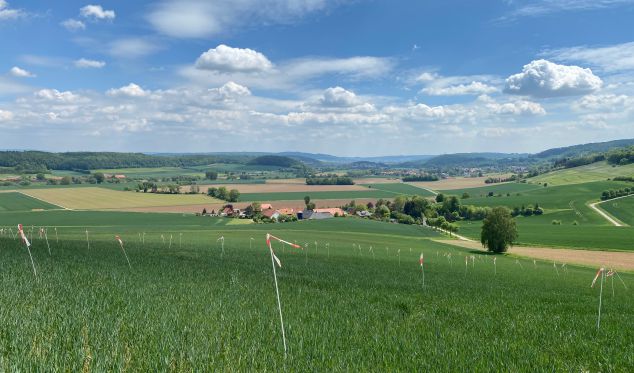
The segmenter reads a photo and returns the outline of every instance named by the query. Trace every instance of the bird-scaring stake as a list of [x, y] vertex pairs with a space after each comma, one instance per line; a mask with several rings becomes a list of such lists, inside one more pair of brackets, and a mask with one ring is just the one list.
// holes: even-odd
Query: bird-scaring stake
[[301, 246], [282, 240], [278, 238], [267, 233], [266, 238], [266, 243], [269, 249], [271, 257], [274, 280], [280, 320], [284, 351], [284, 356], [286, 359], [287, 353], [287, 347], [282, 312], [278, 283], [276, 274], [276, 270], [275, 265], [277, 264], [281, 269], [281, 261], [277, 257], [274, 252], [271, 243], [271, 239], [277, 240], [279, 242], [290, 246], [294, 248], [302, 248]]
[[131, 265], [128, 257], [125, 251], [123, 242], [121, 238], [118, 235], [114, 237], [119, 243], [123, 253], [127, 261], [130, 268], [131, 270]]
[[18, 232], [21, 238], [22, 242], [26, 245], [32, 264], [34, 275], [37, 279], [37, 274], [36, 270], [32, 256], [30, 249], [31, 244], [27, 238], [23, 230], [23, 225], [19, 223], [18, 228]]

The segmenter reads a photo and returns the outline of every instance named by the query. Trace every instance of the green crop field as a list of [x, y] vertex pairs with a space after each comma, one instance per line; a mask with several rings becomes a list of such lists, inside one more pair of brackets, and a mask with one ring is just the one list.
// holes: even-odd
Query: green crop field
[[42, 210], [59, 209], [60, 207], [36, 199], [17, 192], [9, 192], [5, 193], [0, 193], [0, 212], [14, 212], [21, 211]]
[[630, 196], [628, 197], [605, 201], [597, 206], [602, 209], [622, 222], [628, 225], [634, 225], [634, 196]]
[[[518, 242], [523, 245], [536, 245], [591, 249], [630, 250], [634, 249], [634, 230], [627, 227], [615, 227], [589, 207], [587, 203], [598, 200], [602, 191], [608, 189], [618, 189], [627, 185], [626, 183], [609, 181], [600, 181], [581, 184], [565, 185], [535, 189], [508, 196], [496, 197], [470, 198], [462, 201], [462, 203], [480, 206], [505, 206], [511, 208], [525, 206], [532, 206], [536, 203], [545, 210], [542, 216], [519, 217], [516, 219], [519, 233]], [[472, 238], [479, 239], [482, 221], [474, 222], [460, 222], [460, 233]], [[553, 225], [553, 221], [560, 221], [562, 225]]]
[[[59, 223], [57, 240], [49, 227], [50, 256], [45, 241], [33, 235], [33, 257], [39, 277], [35, 280], [26, 249], [9, 235], [1, 236], [0, 341], [0, 370], [135, 371], [271, 370], [456, 371], [627, 371], [633, 370], [634, 319], [630, 317], [634, 301], [617, 281], [614, 296], [604, 293], [601, 329], [596, 328], [598, 289], [588, 287], [595, 270], [572, 267], [558, 276], [550, 264], [499, 256], [495, 268], [490, 255], [474, 253], [430, 240], [436, 233], [423, 228], [347, 218], [271, 225], [230, 226], [222, 219], [162, 214], [148, 214], [54, 211], [0, 216], [0, 225], [33, 224]], [[268, 232], [309, 247], [305, 251], [273, 245], [282, 264], [277, 273], [289, 355], [284, 357], [270, 256], [263, 242]], [[131, 269], [113, 236], [120, 233], [131, 265]], [[417, 256], [426, 254], [424, 289]], [[620, 274], [628, 287], [634, 286], [632, 275]], [[85, 225], [90, 223], [90, 241], [90, 250], [85, 237]], [[217, 238], [225, 236], [224, 253]], [[473, 255], [465, 268], [464, 258]]]
[[428, 190], [417, 187], [409, 184], [401, 183], [383, 183], [379, 184], [371, 184], [363, 185], [376, 190], [390, 192], [396, 195], [417, 195], [427, 197], [434, 196], [434, 194]]
[[310, 196], [312, 200], [347, 200], [367, 198], [394, 198], [397, 194], [388, 191], [378, 190], [369, 190], [367, 191], [333, 191], [311, 192], [286, 192], [264, 193], [244, 193], [240, 195], [240, 201], [269, 201], [292, 200], [296, 200], [301, 201], [306, 195]]
[[109, 174], [123, 174], [130, 178], [166, 177], [187, 176], [195, 176], [204, 177], [204, 171], [189, 168], [171, 167], [161, 167], [159, 168], [131, 168], [109, 169], [104, 169], [92, 170], [93, 173], [98, 172]]
[[585, 183], [595, 181], [600, 181], [619, 176], [634, 176], [634, 164], [622, 166], [612, 166], [605, 162], [599, 162], [574, 168], [560, 170], [540, 175], [529, 180], [535, 183], [547, 183], [550, 185], [559, 185]]
[[500, 183], [496, 184], [492, 184], [482, 187], [458, 189], [446, 190], [439, 190], [439, 192], [448, 195], [462, 196], [463, 193], [468, 193], [471, 198], [485, 197], [489, 192], [493, 192], [496, 195], [501, 194], [506, 195], [507, 193], [514, 194], [538, 189], [542, 187], [534, 184], [522, 183]]

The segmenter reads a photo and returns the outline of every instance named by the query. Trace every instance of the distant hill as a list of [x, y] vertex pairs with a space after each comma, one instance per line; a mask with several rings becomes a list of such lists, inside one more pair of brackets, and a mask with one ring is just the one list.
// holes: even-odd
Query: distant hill
[[575, 157], [592, 153], [597, 153], [606, 152], [612, 149], [627, 147], [634, 145], [634, 139], [622, 139], [620, 140], [583, 144], [557, 148], [549, 149], [530, 156], [532, 157], [545, 159], [550, 158]]
[[289, 168], [301, 166], [303, 165], [302, 162], [297, 160], [290, 157], [273, 155], [265, 155], [254, 158], [247, 163], [248, 165], [269, 166], [274, 166], [284, 168]]
[[529, 154], [486, 153], [457, 153], [455, 154], [448, 154], [440, 155], [424, 161], [408, 162], [402, 163], [398, 166], [405, 167], [428, 168], [468, 167], [491, 167], [506, 164], [524, 163]]

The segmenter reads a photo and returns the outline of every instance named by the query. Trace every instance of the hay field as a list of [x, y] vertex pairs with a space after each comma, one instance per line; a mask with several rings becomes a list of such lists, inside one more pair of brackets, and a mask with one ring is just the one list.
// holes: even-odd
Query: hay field
[[634, 164], [622, 166], [612, 166], [605, 162], [598, 162], [593, 164], [567, 169], [559, 170], [534, 177], [528, 180], [535, 183], [547, 183], [550, 185], [563, 185], [583, 183], [595, 181], [602, 181], [619, 176], [634, 176]]
[[90, 210], [118, 210], [131, 208], [144, 207], [196, 205], [204, 204], [221, 203], [221, 201], [202, 195], [175, 195], [143, 193], [116, 191], [95, 187], [88, 188], [39, 189], [25, 191], [22, 193], [67, 209]]
[[[211, 187], [224, 187], [229, 190], [236, 189], [242, 193], [275, 193], [298, 192], [307, 192], [305, 193], [318, 192], [347, 191], [365, 191], [369, 189], [359, 185], [315, 185], [297, 184], [287, 183], [289, 184], [278, 183], [270, 184], [209, 184], [199, 185], [200, 191], [202, 193], [206, 193], [207, 189]], [[182, 186], [181, 191], [185, 193], [190, 190], [190, 186]]]

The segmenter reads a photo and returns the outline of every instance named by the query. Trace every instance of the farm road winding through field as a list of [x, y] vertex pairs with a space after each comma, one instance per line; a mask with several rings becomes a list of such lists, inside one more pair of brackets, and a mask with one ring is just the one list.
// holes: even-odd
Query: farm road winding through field
[[612, 201], [624, 198], [631, 197], [633, 196], [631, 195], [626, 195], [628, 196], [624, 196], [611, 199], [604, 201], [596, 202], [588, 205], [591, 207], [591, 208], [611, 223], [615, 226], [621, 227], [624, 226], [624, 225], [599, 207], [597, 205], [601, 204], [605, 202]]

